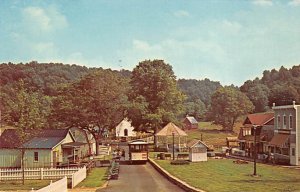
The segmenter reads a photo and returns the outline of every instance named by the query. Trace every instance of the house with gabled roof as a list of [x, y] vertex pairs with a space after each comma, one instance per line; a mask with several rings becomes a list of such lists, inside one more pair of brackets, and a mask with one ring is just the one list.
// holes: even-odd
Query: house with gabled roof
[[55, 167], [59, 165], [73, 163], [84, 157], [86, 153], [84, 149], [87, 144], [88, 143], [76, 142], [69, 129], [48, 129], [37, 131], [29, 131], [25, 133], [30, 136], [26, 140], [22, 141], [19, 137], [16, 130], [10, 129], [12, 130], [5, 130], [0, 138], [0, 167], [21, 167], [21, 162], [22, 150], [24, 150], [24, 167]]
[[198, 127], [198, 121], [192, 116], [187, 116], [183, 119], [182, 123], [183, 121], [183, 128], [186, 129], [197, 129]]
[[256, 141], [256, 146], [258, 153], [262, 153], [268, 151], [268, 142], [272, 139], [274, 132], [274, 113], [258, 113], [256, 114], [249, 114], [244, 121], [239, 133], [238, 137], [238, 141], [240, 150], [244, 151], [246, 156], [252, 156], [252, 155], [254, 151], [254, 125], [256, 128], [256, 137], [257, 143]]

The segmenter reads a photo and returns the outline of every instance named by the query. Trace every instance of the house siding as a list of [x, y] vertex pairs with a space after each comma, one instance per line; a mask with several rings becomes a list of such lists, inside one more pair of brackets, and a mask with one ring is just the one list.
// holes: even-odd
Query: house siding
[[296, 140], [296, 149], [299, 149], [295, 151], [296, 155], [295, 153], [296, 165], [299, 165], [300, 164], [299, 162], [300, 146], [300, 129], [299, 131], [300, 127], [300, 106], [296, 106], [296, 113], [295, 124]]
[[13, 167], [21, 167], [21, 150], [15, 149], [0, 149], [0, 168]]
[[[300, 122], [300, 106], [298, 105], [292, 105], [288, 106], [285, 106], [273, 107], [275, 114], [274, 124], [275, 134], [281, 133], [279, 132], [287, 130], [290, 132], [289, 143], [289, 152], [290, 164], [293, 165], [299, 165], [300, 144], [299, 142], [300, 140], [300, 130], [299, 132], [300, 126], [299, 128]], [[292, 122], [290, 122], [290, 116], [292, 116]], [[284, 118], [286, 118], [286, 124], [284, 124]], [[278, 121], [278, 116], [280, 119], [280, 121]], [[292, 123], [291, 125], [289, 124]]]
[[[31, 168], [40, 167], [50, 167], [54, 164], [52, 164], [51, 151], [53, 150], [47, 149], [26, 149], [25, 152], [25, 167]], [[38, 161], [34, 161], [34, 152], [38, 152]]]

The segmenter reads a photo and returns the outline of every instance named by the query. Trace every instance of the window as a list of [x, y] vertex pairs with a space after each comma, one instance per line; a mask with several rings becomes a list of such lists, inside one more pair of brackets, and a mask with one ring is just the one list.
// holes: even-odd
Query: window
[[34, 160], [36, 163], [39, 159], [38, 152], [34, 152]]
[[283, 128], [286, 128], [287, 120], [286, 121], [286, 116], [284, 114], [283, 119]]
[[279, 114], [277, 117], [277, 128], [280, 129], [280, 124], [281, 122]]
[[292, 129], [293, 127], [293, 118], [291, 114], [289, 117], [289, 128]]

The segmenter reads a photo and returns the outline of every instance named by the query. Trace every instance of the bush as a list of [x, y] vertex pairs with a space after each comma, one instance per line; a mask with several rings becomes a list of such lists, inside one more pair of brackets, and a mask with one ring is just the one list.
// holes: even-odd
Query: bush
[[191, 163], [189, 161], [183, 160], [173, 160], [175, 161], [171, 161], [171, 165], [185, 165]]

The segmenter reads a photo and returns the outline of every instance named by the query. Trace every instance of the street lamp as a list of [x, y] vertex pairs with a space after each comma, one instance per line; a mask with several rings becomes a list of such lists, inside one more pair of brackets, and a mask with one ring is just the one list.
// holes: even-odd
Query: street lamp
[[256, 161], [257, 157], [256, 142], [256, 131], [257, 125], [253, 125], [254, 135], [254, 158], [253, 156], [254, 160], [254, 169], [253, 176], [257, 176], [256, 169]]
[[173, 160], [175, 160], [175, 146], [174, 142], [175, 138], [174, 135], [175, 137], [175, 133], [173, 130], [172, 134], [173, 144]]

